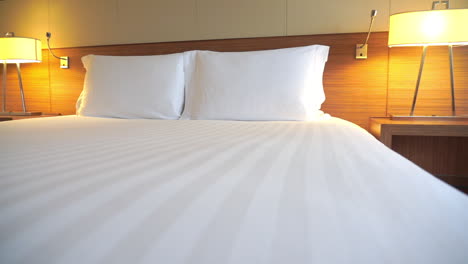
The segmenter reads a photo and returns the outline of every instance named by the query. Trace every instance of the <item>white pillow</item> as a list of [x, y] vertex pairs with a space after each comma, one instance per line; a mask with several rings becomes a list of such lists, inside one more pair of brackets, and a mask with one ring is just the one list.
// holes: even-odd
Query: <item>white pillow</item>
[[313, 45], [311, 46], [273, 50], [246, 52], [221, 52], [201, 51], [185, 53], [186, 89], [186, 102], [184, 111], [182, 119], [216, 119], [239, 120], [307, 120], [320, 108], [325, 99], [322, 82], [324, 66], [327, 61], [329, 46]]
[[182, 111], [184, 98], [184, 70], [183, 53], [154, 56], [108, 56], [88, 55], [83, 57], [82, 61], [87, 71], [84, 84], [84, 88], [77, 102], [77, 114], [84, 116], [131, 118], [178, 119]]

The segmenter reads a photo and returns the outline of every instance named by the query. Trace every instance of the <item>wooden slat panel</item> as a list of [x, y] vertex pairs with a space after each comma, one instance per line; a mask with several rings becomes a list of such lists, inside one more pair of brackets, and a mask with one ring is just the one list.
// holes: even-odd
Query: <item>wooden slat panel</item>
[[[324, 83], [327, 99], [323, 106], [324, 111], [362, 126], [368, 129], [368, 117], [373, 116], [384, 116], [388, 113], [399, 114], [408, 114], [420, 59], [421, 48], [387, 48], [388, 32], [372, 33], [369, 44], [368, 60], [354, 60], [355, 44], [362, 43], [367, 34], [362, 33], [252, 38], [240, 39], [192, 41], [87, 47], [58, 49], [54, 50], [58, 56], [67, 56], [71, 58], [71, 69], [59, 69], [59, 60], [52, 57], [44, 49], [44, 61], [40, 64], [24, 64], [24, 78], [27, 97], [30, 110], [68, 114], [75, 114], [75, 103], [82, 89], [85, 71], [81, 63], [81, 57], [88, 54], [115, 55], [153, 55], [173, 53], [196, 49], [220, 51], [247, 51], [293, 47], [314, 44], [322, 44], [331, 46], [329, 58], [324, 75]], [[448, 82], [448, 71], [447, 48], [431, 47], [428, 52], [427, 61], [421, 86], [421, 92], [416, 114], [450, 114], [450, 106]], [[468, 59], [468, 47], [455, 47], [455, 59], [457, 108], [459, 114], [468, 114]], [[11, 94], [9, 100], [15, 111], [20, 109], [17, 87], [12, 85], [8, 89]], [[18, 82], [13, 74], [14, 67], [10, 65], [9, 83], [14, 84]]]
[[448, 176], [462, 176], [468, 178], [468, 163], [466, 162], [468, 159], [468, 137], [452, 137], [430, 136], [394, 136], [392, 146], [393, 149], [435, 175]]
[[450, 184], [464, 191], [468, 191], [468, 137], [451, 137], [429, 136], [393, 136], [392, 148], [399, 153], [431, 173]]
[[428, 118], [416, 119], [393, 120], [387, 117], [374, 117], [370, 119], [370, 125], [369, 132], [372, 134], [388, 147], [392, 147], [392, 140], [394, 136], [441, 136], [464, 137], [468, 137], [468, 119], [464, 118], [433, 118], [434, 120]]
[[[37, 111], [50, 112], [50, 101], [51, 101], [49, 80], [48, 61], [48, 52], [43, 49], [43, 54], [42, 63], [24, 63], [20, 65], [22, 73], [23, 87], [24, 89], [27, 111]], [[7, 100], [6, 111], [22, 111], [22, 107], [17, 72], [15, 64], [8, 64], [7, 71]], [[2, 77], [3, 65], [0, 65], [2, 69], [0, 69], [0, 81]]]
[[85, 72], [80, 61], [81, 57], [88, 54], [113, 55], [155, 55], [179, 52], [196, 49], [222, 51], [247, 51], [293, 47], [315, 44], [331, 45], [330, 56], [325, 69], [324, 82], [327, 100], [323, 107], [325, 111], [331, 114], [351, 121], [367, 128], [369, 116], [385, 116], [386, 101], [387, 69], [387, 33], [375, 33], [370, 40], [369, 60], [354, 60], [354, 53], [355, 44], [364, 41], [366, 34], [342, 34], [284, 37], [272, 37], [245, 39], [215, 40], [127, 45], [122, 45], [60, 49], [56, 51], [58, 56], [71, 56], [71, 70], [63, 70], [58, 68], [58, 60], [51, 60], [52, 112], [59, 112], [65, 114], [74, 114], [76, 99], [81, 91]]
[[[451, 115], [451, 101], [448, 47], [429, 47], [428, 49], [415, 111], [415, 115]], [[390, 49], [389, 78], [389, 100], [388, 111], [390, 114], [403, 115], [409, 114], [416, 83], [422, 51], [422, 47], [399, 47]], [[468, 46], [454, 47], [454, 59], [455, 89], [457, 112], [458, 115], [468, 115]]]

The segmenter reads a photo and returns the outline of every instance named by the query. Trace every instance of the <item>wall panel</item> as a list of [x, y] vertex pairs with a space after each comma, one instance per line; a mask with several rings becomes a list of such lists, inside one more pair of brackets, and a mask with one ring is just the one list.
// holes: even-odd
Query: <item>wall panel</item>
[[239, 0], [235, 1], [225, 0], [198, 0], [197, 8], [198, 18], [198, 26], [199, 34], [197, 39], [211, 39], [271, 36], [278, 36], [285, 35], [286, 31], [286, 25], [285, 0]]
[[78, 1], [64, 0], [50, 0], [50, 31], [53, 35], [53, 47], [81, 46], [94, 45], [95, 43], [108, 44], [113, 44], [124, 40], [119, 38], [120, 34], [126, 34], [120, 30], [118, 19], [118, 9], [116, 0], [82, 0]]
[[[314, 44], [322, 44], [331, 46], [329, 60], [326, 65], [324, 76], [324, 83], [327, 99], [322, 108], [332, 115], [346, 119], [367, 129], [369, 117], [390, 114], [404, 115], [409, 113], [420, 60], [421, 48], [394, 48], [390, 49], [386, 47], [388, 32], [373, 33], [369, 43], [369, 58], [365, 60], [355, 60], [354, 55], [355, 44], [365, 37], [366, 33], [314, 35], [217, 40], [170, 42], [55, 49], [57, 56], [71, 56], [71, 69], [59, 69], [59, 60], [52, 57], [44, 49], [44, 59], [42, 64], [24, 64], [23, 69], [27, 100], [32, 111], [56, 112], [64, 114], [73, 114], [75, 110], [75, 103], [82, 89], [85, 71], [81, 63], [81, 57], [88, 54], [117, 55], [153, 55], [179, 52], [196, 49], [204, 49], [222, 51], [242, 51], [281, 48]], [[450, 97], [447, 47], [431, 47], [429, 49], [416, 111], [417, 115], [450, 115]], [[468, 46], [455, 48], [455, 69], [457, 114], [468, 116]], [[8, 95], [10, 110], [21, 110], [16, 75], [12, 64], [9, 68], [8, 82], [9, 80]]]
[[[374, 24], [374, 31], [387, 31], [389, 14], [397, 12], [416, 10], [428, 10], [431, 6], [432, 0], [358, 0], [354, 1], [340, 0], [317, 1], [312, 0], [108, 0], [2, 0], [0, 4], [0, 32], [14, 31], [20, 35], [41, 38], [45, 49], [45, 31], [53, 32], [53, 47], [71, 47], [118, 44], [165, 42], [171, 41], [249, 37], [299, 35], [364, 32], [368, 29], [370, 10], [375, 9], [379, 11]], [[468, 8], [468, 0], [450, 0], [451, 6], [455, 8]]]
[[31, 37], [40, 39], [44, 39], [45, 35], [45, 32], [49, 30], [49, 0], [5, 0], [0, 2], [0, 33], [2, 36], [6, 32], [15, 32], [17, 36]]
[[[370, 41], [369, 60], [354, 60], [354, 44], [366, 36], [363, 32], [358, 34], [338, 34], [255, 38], [174, 42], [127, 45], [120, 45], [74, 48], [55, 49], [57, 56], [69, 55], [71, 59], [71, 69], [59, 69], [59, 60], [49, 56], [50, 62], [48, 66], [47, 60], [38, 65], [31, 65], [31, 70], [26, 72], [24, 78], [33, 83], [38, 77], [36, 73], [43, 77], [50, 75], [49, 83], [39, 83], [34, 85], [43, 87], [35, 91], [28, 91], [28, 96], [41, 98], [45, 96], [40, 94], [49, 91], [50, 99], [50, 104], [43, 103], [43, 108], [34, 110], [48, 111], [65, 114], [75, 114], [75, 103], [82, 89], [85, 72], [80, 60], [82, 56], [89, 54], [114, 55], [152, 55], [179, 52], [196, 49], [204, 49], [220, 51], [244, 51], [281, 48], [318, 44], [331, 46], [329, 58], [325, 68], [324, 83], [327, 99], [323, 106], [323, 110], [335, 116], [349, 120], [365, 128], [368, 126], [368, 117], [373, 116], [383, 116], [386, 112], [387, 72], [388, 50], [386, 46], [388, 33], [375, 33]], [[18, 98], [10, 98], [12, 103], [16, 108], [20, 107]], [[37, 73], [32, 70], [37, 67]]]
[[[49, 30], [54, 34], [53, 43], [55, 47], [69, 47], [120, 44], [161, 42], [187, 40], [295, 35], [364, 32], [368, 29], [370, 10], [377, 9], [379, 12], [374, 25], [374, 31], [387, 31], [389, 14], [406, 11], [430, 9], [432, 0], [358, 0], [354, 1], [340, 0], [319, 1], [309, 0], [143, 0], [83, 0], [79, 1], [67, 0], [2, 0], [0, 4], [0, 32], [14, 31], [21, 35], [44, 39], [44, 33]], [[468, 8], [468, 0], [450, 0], [451, 6], [455, 8]]]
[[[390, 3], [390, 14], [412, 11], [427, 10], [431, 9], [433, 0], [409, 0], [411, 1], [405, 0], [391, 0]], [[450, 0], [450, 8], [468, 8], [468, 0]]]
[[288, 15], [287, 28], [288, 35], [318, 34], [331, 33], [367, 32], [370, 21], [370, 13], [372, 9], [378, 10], [378, 14], [374, 22], [373, 31], [384, 31], [388, 30], [389, 3], [388, 0], [354, 0], [356, 1], [342, 0], [314, 1], [308, 0], [289, 0], [287, 8]]
[[[448, 47], [429, 47], [427, 52], [426, 61], [423, 71], [415, 112], [415, 115], [451, 115], [451, 100], [449, 66]], [[408, 115], [410, 111], [411, 106], [420, 64], [422, 49], [421, 47], [396, 47], [390, 49], [389, 74], [389, 93], [388, 97], [389, 101], [388, 110], [389, 114], [404, 115]], [[458, 115], [468, 115], [468, 46], [454, 48], [455, 91], [457, 111]]]
[[[24, 64], [26, 97], [32, 110], [74, 113], [74, 103], [82, 88], [84, 70], [81, 65], [80, 57], [87, 54], [159, 54], [198, 48], [218, 50], [247, 50], [263, 48], [278, 48], [294, 45], [304, 45], [316, 41], [333, 46], [324, 79], [328, 97], [323, 107], [332, 114], [352, 120], [365, 127], [367, 123], [366, 116], [409, 113], [421, 53], [420, 48], [386, 48], [386, 33], [373, 34], [370, 40], [369, 60], [354, 60], [354, 45], [365, 40], [365, 33], [283, 37], [287, 35], [351, 32], [365, 32], [368, 26], [370, 9], [377, 9], [379, 13], [374, 23], [374, 31], [388, 30], [388, 15], [397, 12], [430, 9], [432, 0], [359, 0], [355, 1], [337, 0], [322, 1], [308, 0], [101, 0], [5, 0], [0, 2], [0, 32], [15, 31], [18, 35], [41, 38], [45, 49], [45, 31], [53, 32], [52, 47], [83, 47], [57, 49], [57, 54], [71, 57], [71, 70], [58, 69], [58, 61], [50, 56], [50, 71], [47, 57], [41, 65]], [[443, 48], [429, 48], [416, 114], [425, 115], [430, 114], [443, 115], [450, 114], [450, 101], [447, 50]], [[455, 74], [458, 114], [468, 114], [468, 61], [468, 47], [456, 47], [455, 52]], [[9, 76], [9, 96], [13, 110], [19, 110], [16, 74], [10, 65]], [[281, 36], [270, 38], [257, 38], [250, 40], [231, 40], [195, 41], [171, 43], [154, 43], [186, 40], [257, 37], [263, 36]], [[468, 8], [468, 0], [450, 0], [452, 8]], [[127, 45], [95, 47], [96, 45], [151, 43], [135, 46]]]
[[[42, 63], [26, 63], [20, 64], [22, 74], [23, 86], [27, 111], [36, 111], [51, 112], [51, 100], [48, 62], [49, 56], [48, 51], [43, 50], [42, 59]], [[22, 107], [19, 86], [18, 76], [15, 64], [8, 64], [7, 71], [7, 98], [6, 111], [22, 111]], [[2, 73], [0, 70], [0, 81], [2, 77]]]
[[[116, 43], [138, 43], [172, 41], [189, 40], [198, 39], [199, 33], [197, 23], [197, 0], [174, 0], [170, 1], [164, 0], [155, 0], [151, 1], [141, 0], [118, 0], [118, 19], [117, 23], [119, 29]], [[110, 45], [115, 43], [106, 43]]]

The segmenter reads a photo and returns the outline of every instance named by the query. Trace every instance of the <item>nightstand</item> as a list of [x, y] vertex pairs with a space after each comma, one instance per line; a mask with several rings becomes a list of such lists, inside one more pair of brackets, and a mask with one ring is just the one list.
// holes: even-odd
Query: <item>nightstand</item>
[[435, 176], [465, 192], [468, 193], [468, 119], [429, 119], [414, 120], [410, 119], [406, 120], [393, 120], [387, 117], [372, 117], [370, 120], [370, 132], [379, 140], [390, 148], [404, 156]]
[[0, 116], [0, 122], [3, 121], [7, 121], [25, 119], [31, 118], [48, 117], [52, 117], [59, 116], [62, 114], [58, 113], [45, 113], [41, 115], [19, 116], [1, 115]]

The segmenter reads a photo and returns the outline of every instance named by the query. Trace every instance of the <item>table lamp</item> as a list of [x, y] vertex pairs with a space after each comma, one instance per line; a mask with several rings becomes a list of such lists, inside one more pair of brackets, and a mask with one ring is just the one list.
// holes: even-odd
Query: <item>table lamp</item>
[[[2, 111], [0, 115], [40, 115], [40, 112], [28, 112], [26, 107], [23, 87], [21, 74], [20, 63], [28, 63], [41, 62], [42, 57], [41, 42], [40, 40], [32, 38], [20, 37], [15, 37], [13, 32], [8, 32], [4, 37], [0, 37], [0, 61], [3, 65], [2, 95], [3, 99], [2, 104]], [[6, 94], [7, 72], [7, 63], [15, 63], [17, 69], [23, 112], [9, 112], [5, 110], [6, 106]]]
[[388, 47], [415, 46], [422, 46], [423, 48], [417, 81], [410, 113], [410, 116], [414, 116], [414, 112], [425, 59], [428, 46], [448, 46], [449, 53], [451, 86], [452, 116], [456, 116], [453, 61], [453, 45], [468, 45], [468, 9], [446, 9], [442, 10], [436, 10], [409, 12], [394, 14], [390, 16], [390, 22]]

